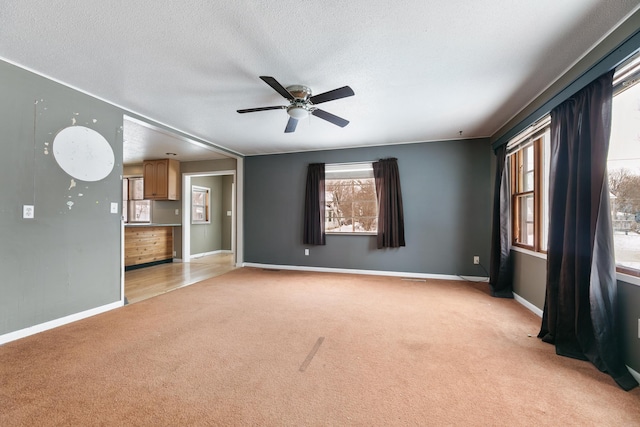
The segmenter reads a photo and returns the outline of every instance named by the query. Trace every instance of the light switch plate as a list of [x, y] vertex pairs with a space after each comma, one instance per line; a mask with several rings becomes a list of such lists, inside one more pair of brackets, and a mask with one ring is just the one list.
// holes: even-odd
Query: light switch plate
[[118, 212], [118, 203], [116, 202], [111, 202], [110, 207], [110, 213], [114, 213], [117, 214]]
[[26, 219], [33, 219], [34, 217], [34, 206], [32, 205], [23, 205], [23, 218]]

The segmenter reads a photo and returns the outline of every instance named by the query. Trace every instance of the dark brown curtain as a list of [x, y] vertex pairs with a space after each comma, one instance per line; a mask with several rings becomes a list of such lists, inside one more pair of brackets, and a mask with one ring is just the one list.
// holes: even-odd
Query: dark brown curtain
[[625, 366], [622, 355], [616, 307], [617, 290], [606, 166], [611, 126], [612, 71], [600, 77], [551, 112], [551, 152], [549, 210], [549, 237], [547, 263], [547, 285], [544, 311], [539, 338], [555, 345], [557, 354], [590, 361], [600, 370], [607, 373], [626, 391], [638, 385]]
[[325, 232], [325, 163], [317, 163], [315, 164], [309, 164], [308, 168], [306, 184], [304, 221], [303, 244], [318, 245], [326, 245]]
[[510, 230], [511, 230], [510, 193], [508, 174], [505, 173], [507, 145], [505, 144], [496, 149], [496, 167], [492, 224], [491, 258], [490, 263], [490, 285], [492, 297], [513, 298], [512, 279], [513, 275], [512, 270]]
[[373, 169], [375, 181], [378, 204], [378, 218], [377, 245], [378, 249], [391, 247], [392, 248], [405, 246], [404, 224], [403, 207], [400, 180], [397, 158], [390, 158], [388, 159], [383, 159], [373, 163]]

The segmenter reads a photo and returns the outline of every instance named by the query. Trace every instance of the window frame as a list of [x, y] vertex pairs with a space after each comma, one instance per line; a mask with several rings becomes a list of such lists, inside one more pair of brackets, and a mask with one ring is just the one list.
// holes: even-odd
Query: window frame
[[[619, 95], [626, 91], [631, 89], [636, 86], [640, 85], [640, 54], [636, 54], [624, 63], [618, 66], [614, 75], [613, 82], [613, 101]], [[640, 277], [640, 268], [636, 268], [618, 263], [618, 258], [614, 257], [616, 273], [632, 277], [636, 280]], [[612, 236], [614, 239], [614, 250], [616, 246], [614, 234], [614, 222], [615, 218], [612, 214], [611, 222], [612, 228]], [[615, 107], [615, 102], [612, 102], [612, 135], [615, 113], [613, 107]], [[609, 173], [612, 169], [609, 164], [609, 158], [607, 158], [607, 180], [609, 180]], [[609, 151], [608, 156], [611, 155]]]
[[[201, 224], [211, 224], [211, 192], [210, 188], [196, 185], [191, 185], [191, 223], [196, 225]], [[204, 204], [196, 204], [194, 196], [195, 193], [204, 193]], [[204, 219], [196, 219], [194, 215], [196, 211], [196, 208], [199, 208], [202, 207], [204, 211]]]
[[[355, 162], [351, 163], [334, 163], [325, 165], [325, 234], [334, 235], [377, 235], [378, 217], [378, 204], [375, 183], [375, 179], [373, 175], [373, 162]], [[346, 181], [351, 180], [352, 187], [356, 179], [364, 179], [371, 180], [370, 185], [373, 190], [372, 199], [365, 202], [373, 204], [375, 215], [358, 215], [352, 214], [349, 219], [351, 221], [352, 231], [337, 231], [328, 228], [328, 222], [336, 218], [335, 213], [331, 210], [330, 205], [333, 201], [333, 197], [329, 201], [328, 193], [329, 181], [336, 180]], [[368, 220], [372, 219], [375, 229], [362, 231], [356, 231], [354, 227], [360, 217]], [[359, 174], [361, 172], [370, 176], [362, 177], [349, 177], [345, 175], [351, 173]], [[341, 177], [338, 175], [342, 174], [346, 174]], [[337, 218], [347, 219], [339, 216]]]
[[[545, 146], [550, 135], [550, 116], [547, 115], [533, 125], [526, 131], [513, 138], [508, 144], [508, 167], [510, 188], [511, 236], [511, 243], [513, 247], [530, 251], [534, 253], [547, 254], [546, 246], [548, 229], [548, 180], [547, 159], [548, 155], [545, 151]], [[518, 241], [521, 229], [521, 221], [519, 199], [533, 195], [533, 244]], [[525, 189], [524, 169], [524, 151], [533, 146], [532, 154], [533, 158], [533, 189], [529, 190]]]

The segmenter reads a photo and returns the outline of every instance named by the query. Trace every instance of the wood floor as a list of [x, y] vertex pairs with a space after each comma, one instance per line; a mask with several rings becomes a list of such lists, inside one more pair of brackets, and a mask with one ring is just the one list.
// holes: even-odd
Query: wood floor
[[234, 254], [228, 253], [210, 255], [194, 259], [187, 263], [177, 262], [157, 265], [125, 272], [125, 293], [128, 303], [138, 302], [209, 278], [223, 274], [234, 269]]

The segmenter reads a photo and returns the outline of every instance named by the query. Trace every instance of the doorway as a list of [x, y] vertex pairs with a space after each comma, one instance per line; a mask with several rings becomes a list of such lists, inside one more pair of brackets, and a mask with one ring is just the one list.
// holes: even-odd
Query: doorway
[[[232, 170], [188, 173], [183, 173], [182, 226], [181, 252], [182, 262], [189, 263], [192, 259], [219, 253], [233, 253], [233, 264], [237, 263], [236, 254], [237, 227], [236, 202], [236, 171]], [[200, 195], [207, 190], [209, 191], [210, 204], [205, 203], [205, 213], [208, 207], [209, 212], [204, 214], [204, 222], [200, 211], [201, 206], [194, 203], [194, 194]], [[194, 213], [194, 206], [200, 212]]]
[[[152, 201], [150, 226], [172, 227], [173, 233], [173, 262], [124, 271], [125, 261], [125, 228], [131, 224], [122, 223], [121, 239], [122, 268], [121, 297], [124, 304], [138, 301], [224, 273], [240, 265], [242, 257], [242, 180], [243, 158], [206, 142], [197, 140], [161, 125], [155, 125], [143, 120], [125, 115], [123, 121], [123, 175], [143, 176], [143, 161], [168, 158], [180, 161], [182, 193], [181, 201]], [[221, 195], [219, 191], [214, 195], [215, 188], [222, 189], [222, 181], [230, 184], [224, 194], [225, 204], [217, 203], [220, 228], [224, 222], [224, 233], [221, 228], [217, 232], [207, 231], [208, 235], [224, 235], [224, 242], [208, 249], [193, 247], [191, 215], [191, 180], [210, 177], [221, 181], [208, 186], [215, 201]]]

